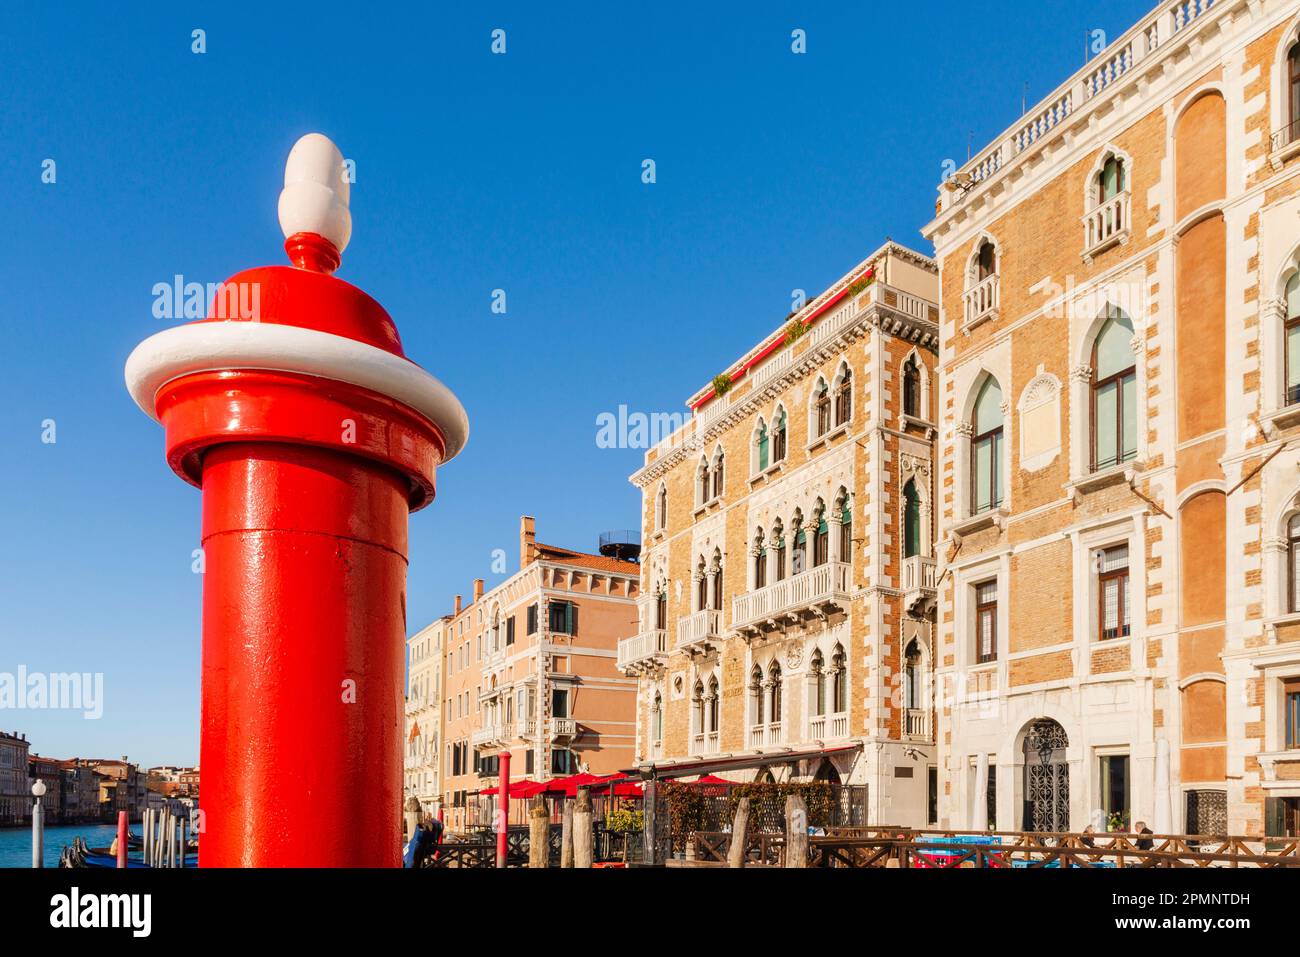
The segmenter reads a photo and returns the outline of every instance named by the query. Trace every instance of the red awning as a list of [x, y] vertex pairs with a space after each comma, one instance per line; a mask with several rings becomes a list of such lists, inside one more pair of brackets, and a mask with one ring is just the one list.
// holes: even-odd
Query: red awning
[[[519, 780], [510, 782], [508, 793], [510, 799], [530, 798], [545, 789], [545, 783], [527, 780]], [[499, 794], [499, 784], [479, 789], [478, 795]]]

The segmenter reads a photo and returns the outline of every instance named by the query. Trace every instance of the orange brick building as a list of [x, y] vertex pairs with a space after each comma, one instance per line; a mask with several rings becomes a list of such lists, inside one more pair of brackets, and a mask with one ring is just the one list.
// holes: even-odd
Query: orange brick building
[[1300, 817], [1300, 442], [1300, 16], [1298, 2], [1162, 3], [942, 184], [935, 218], [923, 231], [935, 244], [942, 285], [939, 494], [942, 571], [938, 633], [940, 817], [947, 825], [1058, 830], [1142, 819], [1158, 832], [1296, 834]]

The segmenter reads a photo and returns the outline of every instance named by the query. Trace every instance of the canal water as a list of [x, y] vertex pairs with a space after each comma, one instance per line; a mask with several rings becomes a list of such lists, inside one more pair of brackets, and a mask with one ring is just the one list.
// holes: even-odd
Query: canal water
[[[45, 827], [44, 852], [45, 867], [57, 867], [63, 845], [72, 844], [74, 837], [81, 836], [89, 847], [109, 847], [116, 834], [116, 826], [111, 824], [87, 824], [83, 825], [51, 826]], [[31, 828], [0, 828], [0, 868], [27, 868], [31, 867], [32, 837]], [[131, 829], [138, 833], [140, 825], [134, 824]]]

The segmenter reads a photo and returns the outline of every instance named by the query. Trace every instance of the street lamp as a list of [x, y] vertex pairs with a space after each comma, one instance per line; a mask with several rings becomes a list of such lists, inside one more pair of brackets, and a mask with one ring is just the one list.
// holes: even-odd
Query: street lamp
[[43, 780], [37, 779], [32, 786], [31, 790], [35, 799], [33, 808], [32, 825], [32, 867], [38, 869], [43, 867], [43, 810], [42, 798], [45, 794], [47, 789]]

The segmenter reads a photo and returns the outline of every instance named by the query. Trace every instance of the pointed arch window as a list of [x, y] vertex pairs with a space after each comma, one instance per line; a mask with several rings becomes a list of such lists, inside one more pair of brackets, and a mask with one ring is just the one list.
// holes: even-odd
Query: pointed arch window
[[816, 391], [815, 404], [816, 437], [820, 437], [829, 431], [831, 419], [831, 406], [829, 389], [824, 380], [820, 380]]
[[656, 527], [661, 530], [667, 528], [668, 508], [668, 497], [665, 485], [661, 485], [658, 490], [656, 498], [656, 507], [655, 511]]
[[903, 398], [904, 414], [916, 418], [921, 417], [921, 402], [920, 373], [915, 357], [909, 357], [903, 366]]
[[701, 558], [697, 566], [696, 580], [697, 582], [697, 611], [704, 611], [708, 606], [708, 598], [709, 578], [704, 560]]
[[1293, 613], [1300, 610], [1300, 512], [1290, 518], [1287, 526], [1288, 582], [1288, 610]]
[[658, 745], [662, 742], [663, 730], [663, 716], [662, 697], [661, 693], [656, 692], [654, 696], [651, 715], [651, 721], [653, 744]]
[[751, 671], [750, 687], [751, 707], [753, 714], [753, 719], [752, 723], [757, 725], [765, 723], [765, 701], [762, 670], [756, 664]]
[[664, 630], [667, 626], [667, 593], [666, 588], [658, 592], [655, 605], [655, 628], [658, 630]]
[[712, 498], [720, 498], [723, 492], [724, 478], [724, 453], [720, 448], [715, 457], [712, 475]]
[[1135, 359], [1132, 347], [1133, 329], [1131, 321], [1118, 309], [1111, 307], [1109, 315], [1098, 334], [1092, 349], [1092, 431], [1093, 471], [1102, 470], [1135, 459], [1137, 448], [1137, 392]]
[[852, 505], [846, 496], [843, 503], [843, 508], [841, 512], [839, 555], [840, 562], [851, 562], [853, 553], [852, 544]]
[[909, 479], [903, 488], [904, 506], [904, 557], [912, 557], [921, 554], [921, 526], [920, 499], [914, 479]]
[[699, 502], [702, 505], [710, 500], [712, 487], [709, 466], [707, 459], [701, 461], [697, 471], [697, 483]]
[[707, 730], [711, 733], [717, 733], [719, 726], [719, 685], [717, 677], [713, 674], [709, 681], [707, 696]]
[[989, 376], [981, 387], [975, 403], [971, 452], [972, 514], [978, 513], [999, 507], [1002, 501], [1002, 484], [1001, 467], [1003, 432], [1002, 392], [996, 380]]
[[985, 240], [980, 246], [977, 257], [976, 270], [976, 281], [982, 281], [997, 273], [997, 257], [995, 247], [991, 241]]
[[[723, 569], [720, 554], [715, 553], [713, 564], [712, 587], [712, 602], [711, 607], [715, 610], [721, 610], [723, 606]], [[742, 571], [743, 569], [743, 559], [742, 561]]]
[[1123, 159], [1112, 154], [1108, 157], [1097, 175], [1098, 203], [1104, 203], [1113, 198], [1127, 188], [1127, 173]]
[[837, 644], [832, 655], [832, 671], [831, 678], [832, 706], [835, 713], [844, 713], [847, 709], [847, 688], [845, 668], [845, 657], [842, 646]]
[[791, 575], [798, 575], [806, 569], [807, 551], [807, 545], [806, 532], [800, 520], [796, 528], [796, 532], [793, 544], [791, 560]]
[[774, 581], [780, 581], [785, 578], [786, 568], [785, 542], [783, 535], [783, 527], [779, 518], [773, 525], [771, 540], [771, 545], [774, 551]]
[[693, 705], [696, 733], [702, 734], [706, 728], [706, 703], [703, 683], [697, 679], [693, 691]]
[[1297, 133], [1300, 128], [1300, 42], [1291, 47], [1287, 59], [1288, 95], [1288, 126], [1285, 141], [1288, 143], [1296, 139]]
[[846, 365], [843, 369], [839, 382], [835, 398], [834, 420], [837, 427], [848, 422], [850, 418], [852, 405], [852, 377], [850, 368]]
[[826, 699], [826, 676], [824, 666], [824, 661], [821, 651], [817, 650], [813, 654], [810, 664], [810, 680], [812, 684], [812, 691], [810, 704], [812, 716], [819, 716], [825, 715]]
[[905, 653], [904, 676], [904, 706], [908, 709], [916, 709], [921, 707], [920, 684], [920, 676], [921, 656], [918, 642], [914, 639], [909, 644]]
[[772, 441], [772, 462], [780, 462], [785, 459], [787, 447], [787, 417], [785, 411], [782, 407], [778, 412], [774, 422]]
[[829, 527], [824, 508], [819, 511], [819, 518], [814, 539], [813, 567], [818, 567], [826, 563], [829, 558]]
[[770, 442], [767, 428], [764, 422], [760, 418], [756, 438], [756, 449], [757, 471], [761, 472], [767, 469], [769, 465]]
[[768, 710], [770, 723], [779, 723], [782, 719], [782, 675], [779, 663], [773, 661], [769, 668], [768, 677], [768, 699], [769, 705]]
[[1300, 271], [1288, 280], [1285, 290], [1285, 301], [1286, 315], [1284, 324], [1285, 346], [1285, 405], [1300, 404]]
[[756, 532], [755, 539], [754, 570], [754, 588], [759, 589], [765, 587], [767, 582], [767, 551], [762, 530], [760, 529]]

